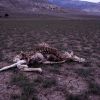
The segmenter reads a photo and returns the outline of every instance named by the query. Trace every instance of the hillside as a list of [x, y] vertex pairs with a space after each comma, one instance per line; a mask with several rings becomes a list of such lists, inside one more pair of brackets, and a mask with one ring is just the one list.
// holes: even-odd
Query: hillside
[[27, 17], [31, 17], [35, 16], [37, 19], [37, 15], [38, 17], [40, 16], [44, 17], [43, 16], [49, 17], [47, 16], [51, 17], [50, 16], [54, 17], [69, 18], [73, 19], [73, 18], [77, 19], [75, 18], [81, 18], [79, 17], [87, 14], [87, 13], [78, 9], [68, 8], [64, 8], [58, 5], [53, 3], [48, 0], [1, 0], [0, 3], [0, 16], [4, 16], [5, 13], [7, 13], [11, 16], [9, 17], [20, 17], [18, 16]]
[[57, 5], [61, 7], [67, 8], [68, 9], [69, 8], [74, 9], [78, 9], [82, 11], [84, 11], [91, 15], [100, 15], [100, 3], [96, 3], [84, 1], [76, 0], [49, 0], [50, 2]]
[[5, 0], [7, 1], [1, 0], [0, 3], [0, 13], [2, 14], [6, 12], [11, 13], [17, 14], [15, 13], [19, 14], [17, 13], [24, 14], [30, 14], [28, 15], [33, 14], [44, 14], [55, 15], [55, 13], [61, 12], [64, 10], [62, 8], [50, 3], [46, 0], [37, 0], [39, 1], [35, 0]]

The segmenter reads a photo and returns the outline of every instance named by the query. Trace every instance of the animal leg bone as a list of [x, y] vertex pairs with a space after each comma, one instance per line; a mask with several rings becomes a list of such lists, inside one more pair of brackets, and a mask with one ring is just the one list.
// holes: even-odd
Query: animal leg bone
[[56, 62], [48, 61], [43, 62], [43, 64], [60, 64], [65, 62], [65, 59], [64, 61], [60, 61]]
[[24, 65], [18, 64], [17, 67], [19, 69], [22, 71], [27, 71], [28, 72], [35, 71], [42, 72], [42, 69], [40, 68], [30, 68], [26, 65]]
[[40, 68], [24, 68], [23, 71], [28, 71], [26, 72], [35, 71], [42, 72], [42, 69]]
[[18, 62], [8, 66], [6, 66], [0, 69], [0, 72], [6, 70], [10, 68], [13, 68], [20, 64], [20, 65], [26, 63], [26, 61], [25, 60], [22, 60], [18, 61]]

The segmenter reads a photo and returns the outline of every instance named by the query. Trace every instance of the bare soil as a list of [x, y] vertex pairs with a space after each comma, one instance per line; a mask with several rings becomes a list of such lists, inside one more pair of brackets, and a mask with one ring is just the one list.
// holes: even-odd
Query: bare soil
[[1, 72], [0, 73], [0, 100], [100, 100], [100, 21], [96, 20], [45, 20], [23, 19], [0, 19], [0, 68], [3, 68], [2, 67], [13, 63], [12, 60], [15, 55], [22, 50], [27, 51], [31, 50], [37, 43], [45, 42], [61, 50], [72, 50], [76, 53], [75, 54], [86, 59], [87, 63], [65, 62], [67, 63], [61, 64], [47, 65], [43, 65], [33, 66], [36, 67], [42, 67], [43, 69], [43, 73], [32, 72], [28, 73], [26, 72], [22, 72], [16, 68]]

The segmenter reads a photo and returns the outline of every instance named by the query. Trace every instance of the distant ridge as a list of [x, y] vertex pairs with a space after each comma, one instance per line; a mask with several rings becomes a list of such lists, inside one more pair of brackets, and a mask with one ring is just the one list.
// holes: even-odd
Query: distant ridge
[[[0, 16], [4, 16], [5, 13], [9, 14], [11, 16], [9, 17], [18, 16], [16, 17], [20, 16], [24, 17], [25, 16], [50, 16], [48, 17], [52, 16], [64, 18], [71, 18], [71, 19], [75, 18], [75, 19], [79, 17], [80, 19], [80, 16], [88, 15], [92, 15], [92, 13], [91, 12], [87, 13], [88, 11], [88, 9], [83, 9], [85, 10], [76, 8], [75, 7], [79, 5], [81, 6], [82, 5], [77, 3], [79, 2], [80, 3], [79, 1], [73, 1], [72, 3], [72, 0], [69, 0], [69, 2], [65, 0], [62, 0], [65, 3], [61, 4], [60, 5], [61, 0], [54, 0], [50, 1], [52, 0], [0, 0]], [[85, 1], [84, 3], [86, 3]]]
[[84, 11], [88, 13], [88, 14], [99, 15], [100, 15], [100, 3], [96, 3], [84, 1], [76, 0], [49, 0], [50, 2], [60, 6], [61, 7], [67, 8], [78, 9], [82, 11]]

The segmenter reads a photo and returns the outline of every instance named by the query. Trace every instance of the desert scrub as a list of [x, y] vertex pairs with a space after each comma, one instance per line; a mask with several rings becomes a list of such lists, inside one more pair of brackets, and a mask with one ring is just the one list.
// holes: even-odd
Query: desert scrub
[[88, 93], [91, 94], [100, 95], [100, 85], [93, 81], [94, 82], [90, 82], [89, 80], [88, 85], [89, 83], [89, 88]]
[[82, 77], [86, 77], [84, 78], [91, 76], [93, 71], [94, 70], [90, 68], [86, 69], [78, 68], [80, 69], [76, 69], [74, 70], [76, 74], [77, 72], [77, 74]]
[[88, 100], [88, 96], [86, 94], [78, 95], [72, 95], [70, 94], [66, 96], [66, 100]]
[[11, 100], [19, 100], [20, 99], [20, 95], [14, 94], [13, 94], [10, 96]]
[[43, 83], [42, 84], [43, 88], [51, 88], [52, 86], [56, 86], [57, 84], [56, 79], [54, 78], [44, 78]]
[[54, 74], [60, 74], [60, 72], [61, 64], [54, 64], [54, 66], [53, 64], [51, 68], [51, 65], [48, 69], [50, 70], [48, 71]]
[[43, 79], [43, 77], [39, 76], [37, 78], [33, 80], [35, 84], [39, 84], [42, 83]]
[[[34, 82], [30, 82], [28, 78], [27, 77], [22, 74], [24, 73], [18, 73], [12, 77], [11, 83], [12, 85], [16, 85], [21, 88], [21, 93], [20, 100], [27, 100], [31, 97], [33, 100], [37, 100], [36, 96], [37, 90], [36, 90]], [[11, 97], [15, 99], [16, 97], [17, 96], [13, 96]]]
[[51, 69], [50, 68], [50, 72], [52, 72], [54, 74], [59, 74], [60, 76], [61, 73], [59, 69], [53, 69], [55, 68]]

